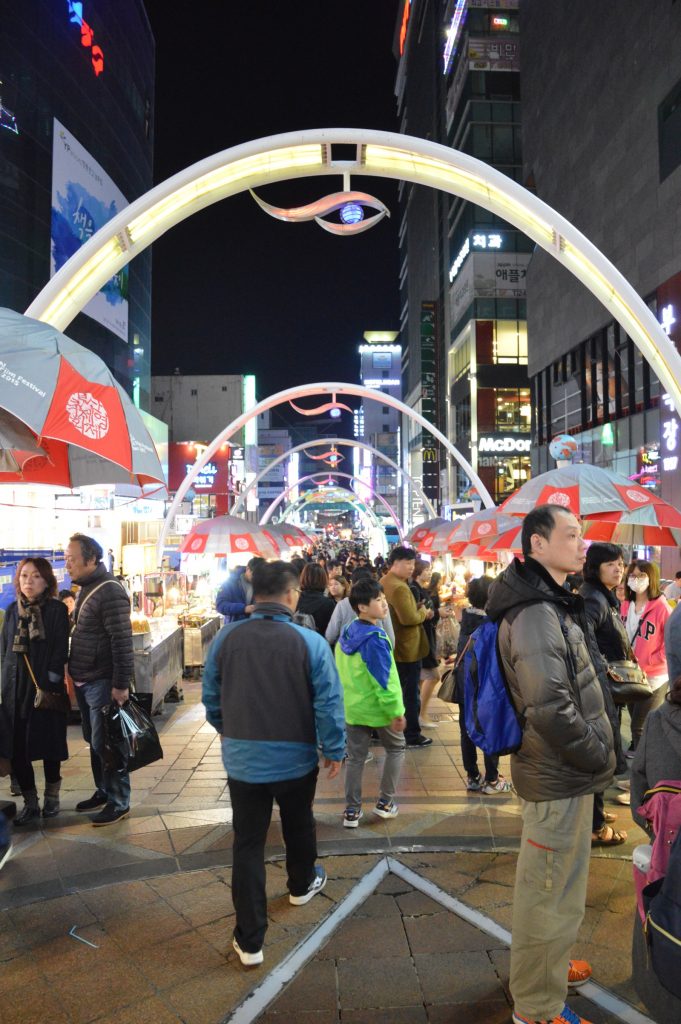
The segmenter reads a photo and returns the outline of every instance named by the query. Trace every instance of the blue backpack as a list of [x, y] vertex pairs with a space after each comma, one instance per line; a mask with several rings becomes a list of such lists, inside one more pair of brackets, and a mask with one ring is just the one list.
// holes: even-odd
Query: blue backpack
[[522, 744], [523, 719], [515, 710], [499, 656], [498, 645], [499, 623], [486, 620], [475, 631], [469, 639], [463, 662], [465, 718], [466, 731], [474, 744], [487, 755], [501, 755], [516, 752]]

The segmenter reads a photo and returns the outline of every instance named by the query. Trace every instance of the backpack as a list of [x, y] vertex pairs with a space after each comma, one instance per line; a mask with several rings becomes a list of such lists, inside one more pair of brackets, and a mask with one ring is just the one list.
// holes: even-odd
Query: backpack
[[646, 913], [645, 929], [653, 969], [661, 985], [674, 996], [681, 999], [681, 831], [678, 832], [671, 848], [666, 876], [645, 887], [643, 896]]
[[473, 743], [487, 755], [501, 755], [515, 752], [521, 747], [524, 718], [515, 710], [499, 656], [498, 641], [499, 622], [487, 620], [480, 625], [470, 637], [464, 656], [464, 697], [466, 730]]

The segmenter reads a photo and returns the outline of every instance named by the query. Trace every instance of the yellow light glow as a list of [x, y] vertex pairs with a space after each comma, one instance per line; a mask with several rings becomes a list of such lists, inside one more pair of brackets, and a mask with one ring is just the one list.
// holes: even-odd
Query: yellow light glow
[[[68, 283], [51, 302], [40, 319], [59, 327], [59, 321], [69, 305], [73, 304], [80, 310], [89, 297], [81, 298], [83, 294], [89, 291], [91, 278], [100, 274], [102, 269], [117, 259], [123, 251], [116, 237], [108, 241], [75, 273]], [[113, 272], [113, 268], [104, 279], [105, 282]]]

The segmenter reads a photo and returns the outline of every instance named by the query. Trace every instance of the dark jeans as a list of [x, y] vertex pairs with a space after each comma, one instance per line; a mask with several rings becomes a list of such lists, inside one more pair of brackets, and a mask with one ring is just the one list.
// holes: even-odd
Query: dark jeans
[[594, 801], [592, 827], [592, 832], [598, 832], [605, 825], [604, 810], [604, 793], [594, 793]]
[[646, 718], [650, 712], [661, 706], [665, 698], [668, 688], [667, 683], [656, 689], [650, 697], [645, 700], [637, 702], [628, 706], [631, 718], [631, 741], [630, 750], [635, 750], [641, 737]]
[[421, 729], [419, 724], [420, 706], [420, 684], [421, 660], [418, 661], [408, 663], [400, 662], [396, 663], [402, 690], [403, 700], [405, 706], [406, 728], [404, 734], [407, 744], [421, 736]]
[[234, 834], [232, 878], [232, 897], [236, 915], [235, 937], [243, 952], [258, 952], [262, 947], [267, 926], [266, 877], [264, 851], [274, 800], [279, 806], [282, 830], [286, 850], [287, 886], [293, 896], [304, 895], [314, 879], [317, 854], [315, 822], [312, 809], [318, 772], [316, 767], [313, 772], [296, 779], [267, 783], [249, 783], [229, 778], [228, 783], [232, 805]]
[[130, 803], [130, 778], [127, 772], [116, 772], [105, 769], [100, 756], [104, 743], [104, 730], [102, 709], [111, 703], [111, 680], [98, 680], [74, 687], [82, 719], [82, 730], [85, 741], [90, 744], [90, 755], [93, 777], [98, 792], [106, 797], [108, 803], [113, 805], [117, 810], [126, 810]]
[[[464, 703], [459, 703], [459, 723], [463, 764], [468, 776], [473, 780], [480, 775], [477, 762], [477, 748], [467, 733], [465, 725], [465, 710]], [[498, 769], [499, 757], [484, 753], [485, 782], [495, 782], [499, 774]]]
[[[28, 758], [28, 754], [26, 746], [27, 730], [27, 720], [16, 717], [14, 725], [12, 768], [12, 773], [16, 778], [23, 793], [33, 791], [36, 787], [35, 777], [32, 764]], [[60, 761], [43, 759], [43, 765], [46, 784], [60, 781]]]

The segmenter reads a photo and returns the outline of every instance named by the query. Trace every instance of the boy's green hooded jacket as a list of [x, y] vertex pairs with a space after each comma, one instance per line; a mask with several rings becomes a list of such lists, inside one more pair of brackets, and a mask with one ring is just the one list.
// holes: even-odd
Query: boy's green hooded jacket
[[336, 662], [344, 692], [345, 720], [348, 725], [362, 725], [374, 728], [386, 726], [395, 718], [404, 715], [404, 706], [400, 682], [390, 642], [384, 630], [360, 619], [356, 619], [344, 628], [335, 651]]

